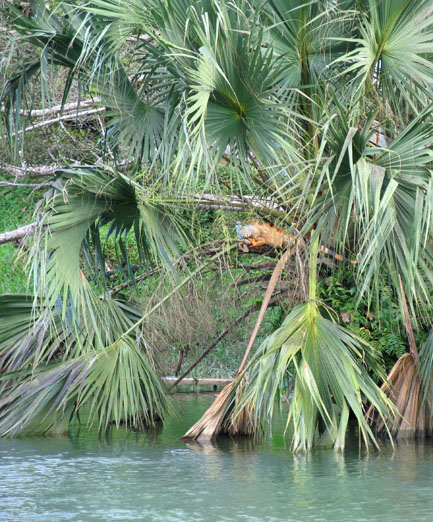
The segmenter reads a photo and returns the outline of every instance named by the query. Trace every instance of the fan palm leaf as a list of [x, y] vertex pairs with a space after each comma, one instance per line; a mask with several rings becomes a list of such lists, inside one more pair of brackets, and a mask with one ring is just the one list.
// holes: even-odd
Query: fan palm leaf
[[89, 425], [97, 423], [100, 430], [105, 430], [111, 421], [118, 426], [121, 422], [139, 428], [165, 416], [169, 408], [163, 385], [155, 373], [142, 347], [129, 337], [123, 337], [104, 349], [93, 351], [81, 356], [50, 364], [44, 367], [40, 365], [35, 373], [13, 382], [16, 374], [4, 374], [1, 379], [10, 381], [0, 400], [0, 435], [13, 435], [20, 432], [35, 433], [67, 430], [71, 419], [83, 411]]
[[390, 404], [381, 390], [371, 379], [366, 368], [374, 368], [382, 374], [379, 358], [372, 348], [360, 338], [320, 315], [316, 303], [309, 302], [296, 308], [289, 314], [280, 328], [263, 342], [248, 368], [249, 377], [242, 391], [241, 404], [245, 401], [254, 413], [254, 426], [263, 426], [272, 418], [275, 402], [279, 400], [291, 374], [295, 382], [290, 402], [287, 422], [292, 434], [292, 445], [294, 450], [308, 450], [324, 440], [338, 449], [344, 448], [344, 438], [350, 411], [356, 419], [364, 441], [375, 441], [374, 435], [365, 418], [364, 396], [373, 404], [384, 418], [388, 420]]
[[240, 415], [245, 407], [252, 414], [255, 431], [259, 433], [273, 417], [276, 402], [280, 402], [282, 394], [289, 381], [293, 382], [293, 392], [288, 396], [289, 404], [287, 426], [291, 431], [292, 448], [296, 451], [307, 451], [317, 444], [333, 445], [335, 449], [344, 449], [346, 430], [350, 412], [356, 418], [360, 433], [366, 444], [370, 441], [377, 443], [365, 416], [364, 397], [376, 410], [380, 418], [390, 421], [394, 410], [392, 403], [370, 377], [368, 370], [374, 368], [383, 377], [379, 356], [372, 347], [361, 338], [321, 315], [316, 298], [316, 267], [317, 244], [315, 240], [311, 253], [310, 266], [309, 301], [294, 308], [288, 315], [280, 327], [263, 341], [247, 368], [248, 378], [243, 381], [232, 416]]

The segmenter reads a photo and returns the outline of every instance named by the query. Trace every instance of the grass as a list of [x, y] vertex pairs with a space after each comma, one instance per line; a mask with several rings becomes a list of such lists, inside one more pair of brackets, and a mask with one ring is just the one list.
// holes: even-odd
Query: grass
[[[1, 194], [0, 201], [0, 233], [17, 228], [31, 222], [34, 202], [38, 199], [37, 194], [31, 193], [30, 189], [26, 188], [19, 188], [7, 193]], [[0, 293], [20, 293], [28, 291], [28, 274], [25, 268], [25, 255], [20, 256], [20, 249], [13, 243], [7, 243], [0, 246]]]

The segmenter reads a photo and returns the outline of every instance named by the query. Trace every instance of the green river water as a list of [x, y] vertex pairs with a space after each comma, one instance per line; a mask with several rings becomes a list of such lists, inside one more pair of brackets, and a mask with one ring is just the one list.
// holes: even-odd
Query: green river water
[[359, 452], [357, 439], [349, 439], [349, 447], [344, 454], [321, 449], [308, 455], [291, 455], [280, 429], [276, 429], [272, 438], [255, 446], [247, 439], [233, 440], [221, 439], [214, 445], [187, 444], [178, 440], [213, 400], [213, 395], [185, 396], [177, 399], [179, 416], [168, 421], [164, 427], [141, 433], [124, 430], [114, 430], [101, 440], [95, 431], [82, 430], [69, 436], [23, 438], [0, 440], [0, 520], [13, 521], [112, 521], [233, 521], [433, 521], [433, 441], [399, 443], [393, 451], [389, 444], [384, 443], [381, 451]]

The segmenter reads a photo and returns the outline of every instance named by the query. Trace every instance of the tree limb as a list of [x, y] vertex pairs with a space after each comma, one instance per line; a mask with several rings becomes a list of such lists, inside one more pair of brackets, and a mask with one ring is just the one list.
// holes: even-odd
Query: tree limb
[[18, 229], [6, 232], [0, 234], [0, 244], [2, 244], [13, 241], [19, 240], [27, 235], [32, 233], [37, 223], [31, 223], [33, 224], [26, 225], [18, 228]]
[[237, 288], [241, 286], [250, 284], [255, 283], [259, 283], [267, 281], [269, 281], [271, 277], [271, 273], [267, 273], [269, 274], [266, 274], [241, 280], [242, 281], [236, 281], [230, 284], [230, 287], [235, 287]]
[[0, 162], [0, 169], [9, 174], [20, 178], [24, 177], [35, 176], [46, 177], [54, 175], [56, 171], [60, 169], [62, 165], [58, 164], [49, 165], [31, 166], [24, 165], [22, 166], [16, 166]]
[[[92, 100], [85, 100], [73, 102], [62, 105], [57, 105], [43, 109], [37, 109], [27, 110], [23, 109], [19, 111], [19, 114], [27, 117], [31, 117], [38, 118], [57, 114], [61, 112], [65, 113], [71, 111], [77, 111], [81, 109], [85, 109], [97, 103], [101, 103], [99, 98]], [[5, 112], [4, 107], [1, 112]]]
[[26, 187], [41, 188], [51, 186], [51, 183], [24, 183], [20, 182], [4, 181], [0, 181], [0, 188], [1, 186], [20, 187]]
[[[85, 116], [89, 116], [91, 115], [98, 114], [106, 110], [105, 106], [100, 108], [93, 109], [85, 111], [78, 113], [74, 113], [63, 115], [54, 119], [48, 120], [35, 124], [29, 126], [24, 129], [24, 132], [27, 132], [41, 128], [53, 125], [62, 121], [79, 119]], [[17, 133], [13, 133], [11, 136], [13, 137], [17, 135]]]
[[[175, 387], [198, 365], [219, 343], [226, 335], [232, 331], [234, 327], [240, 323], [253, 312], [260, 310], [262, 305], [253, 305], [227, 327], [214, 341], [182, 375], [169, 387], [169, 392]], [[276, 305], [280, 301], [287, 296], [287, 292], [283, 292], [270, 300], [267, 306], [272, 306]]]

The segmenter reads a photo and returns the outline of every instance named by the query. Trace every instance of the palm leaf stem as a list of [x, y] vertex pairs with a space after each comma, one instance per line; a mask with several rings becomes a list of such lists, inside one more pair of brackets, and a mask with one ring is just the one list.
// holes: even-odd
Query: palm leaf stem
[[274, 269], [270, 280], [267, 287], [263, 301], [261, 305], [259, 314], [241, 363], [238, 370], [237, 375], [241, 375], [246, 365], [250, 353], [266, 311], [271, 299], [272, 294], [275, 288], [275, 286], [288, 260], [293, 254], [295, 248], [291, 248], [282, 255]]
[[415, 362], [418, 360], [418, 352], [414, 336], [412, 324], [409, 313], [406, 297], [402, 280], [401, 276], [398, 273], [398, 277], [400, 288], [401, 294], [402, 304], [404, 315], [404, 319], [406, 332], [408, 337], [409, 345], [410, 352]]
[[243, 408], [236, 417], [227, 418], [235, 403], [239, 401], [242, 395], [242, 388], [245, 382], [246, 378], [244, 371], [247, 361], [265, 313], [270, 302], [271, 296], [276, 284], [287, 261], [294, 252], [295, 247], [292, 247], [283, 254], [275, 267], [271, 278], [268, 284], [256, 323], [245, 351], [244, 356], [234, 380], [225, 386], [211, 406], [203, 415], [185, 434], [182, 438], [198, 441], [210, 441], [222, 431], [233, 435], [237, 434], [250, 435], [257, 431], [253, 422], [253, 416], [248, 404], [244, 404]]

